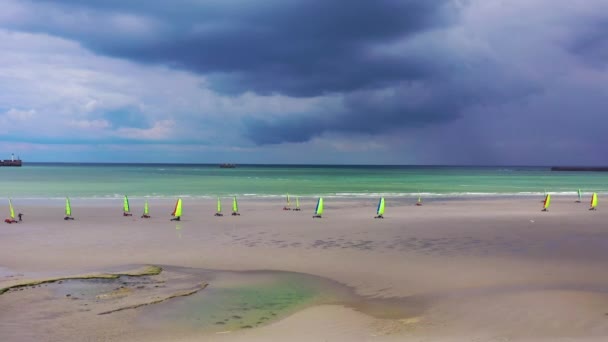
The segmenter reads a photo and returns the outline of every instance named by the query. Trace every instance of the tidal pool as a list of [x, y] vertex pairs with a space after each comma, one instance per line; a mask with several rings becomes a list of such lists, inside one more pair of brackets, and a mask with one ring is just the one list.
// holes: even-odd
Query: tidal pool
[[306, 274], [274, 271], [255, 271], [237, 272], [185, 269], [184, 272], [198, 273], [208, 279], [209, 285], [206, 289], [188, 297], [177, 298], [170, 301], [141, 309], [138, 322], [148, 328], [177, 328], [201, 330], [207, 332], [233, 331], [258, 327], [283, 318], [307, 307], [324, 304], [332, 304], [348, 306], [379, 318], [405, 318], [418, 315], [422, 309], [421, 301], [402, 298], [381, 299], [363, 297], [355, 294], [353, 289], [331, 280]]

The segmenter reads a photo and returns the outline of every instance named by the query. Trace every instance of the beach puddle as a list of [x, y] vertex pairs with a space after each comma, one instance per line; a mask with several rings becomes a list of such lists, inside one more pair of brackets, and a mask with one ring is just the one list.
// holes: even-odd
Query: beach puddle
[[[122, 276], [120, 278], [114, 279], [68, 279], [53, 283], [48, 285], [48, 289], [52, 291], [55, 296], [64, 297], [71, 297], [74, 299], [78, 299], [87, 301], [114, 300], [129, 296], [132, 298], [141, 296], [145, 293], [159, 295], [166, 291], [151, 291], [156, 286], [160, 287], [152, 277], [146, 276], [142, 277]], [[170, 287], [178, 287], [172, 281]], [[163, 283], [162, 287], [167, 288]]]
[[72, 297], [75, 299], [92, 300], [96, 300], [96, 297], [104, 293], [112, 291], [118, 287], [121, 282], [115, 279], [96, 279], [80, 280], [77, 279], [73, 280], [65, 280], [47, 285], [49, 290], [56, 296], [61, 297]]
[[[279, 320], [305, 308], [317, 305], [330, 304], [347, 306], [378, 318], [401, 319], [419, 315], [423, 308], [422, 301], [403, 298], [384, 299], [363, 297], [356, 294], [353, 289], [328, 279], [305, 274], [287, 272], [269, 271], [230, 272], [220, 271], [197, 271], [209, 278], [209, 285], [205, 290], [188, 297], [180, 298], [151, 307], [144, 308], [139, 315], [139, 323], [147, 328], [158, 329], [175, 329], [200, 330], [206, 332], [223, 332], [254, 328]], [[187, 270], [194, 273], [198, 270]]]

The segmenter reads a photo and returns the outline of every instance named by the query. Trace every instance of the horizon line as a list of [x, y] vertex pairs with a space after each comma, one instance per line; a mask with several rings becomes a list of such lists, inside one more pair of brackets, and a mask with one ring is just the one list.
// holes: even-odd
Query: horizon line
[[567, 164], [557, 165], [553, 164], [535, 165], [511, 164], [370, 164], [348, 163], [337, 164], [315, 163], [242, 163], [210, 162], [106, 162], [102, 161], [96, 162], [85, 161], [81, 162], [76, 161], [72, 162], [42, 161], [31, 161], [29, 162], [23, 162], [23, 165], [34, 164], [32, 165], [49, 164], [72, 165], [165, 165], [188, 166], [219, 166], [223, 164], [231, 164], [237, 166], [305, 166], [373, 166], [412, 167], [545, 167], [549, 168], [554, 167], [575, 167], [579, 168], [586, 167], [607, 167], [606, 164], [602, 165], [582, 165]]

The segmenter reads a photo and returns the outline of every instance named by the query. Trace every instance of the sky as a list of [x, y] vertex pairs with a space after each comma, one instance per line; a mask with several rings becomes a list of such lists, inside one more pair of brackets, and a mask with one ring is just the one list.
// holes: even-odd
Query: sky
[[608, 165], [608, 0], [531, 0], [185, 0], [0, 0], [0, 160], [14, 153], [26, 161], [105, 162], [357, 164], [522, 165]]

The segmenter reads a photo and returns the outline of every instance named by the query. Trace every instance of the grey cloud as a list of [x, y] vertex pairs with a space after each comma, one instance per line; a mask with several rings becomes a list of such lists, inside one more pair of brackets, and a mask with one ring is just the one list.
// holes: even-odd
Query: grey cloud
[[[401, 53], [378, 52], [378, 47], [393, 44], [427, 32], [448, 27], [457, 22], [458, 10], [452, 0], [384, 0], [376, 1], [356, 0], [347, 2], [318, 0], [272, 1], [253, 6], [247, 1], [201, 2], [179, 1], [170, 6], [160, 1], [133, 2], [64, 0], [39, 2], [45, 5], [94, 17], [95, 12], [105, 16], [127, 14], [155, 23], [148, 35], [134, 37], [117, 35], [103, 27], [92, 28], [93, 32], [40, 21], [21, 28], [45, 31], [75, 39], [97, 52], [145, 63], [159, 63], [207, 75], [211, 88], [223, 94], [238, 94], [248, 91], [264, 95], [276, 93], [299, 97], [309, 97], [337, 94], [343, 97], [343, 108], [270, 121], [244, 120], [246, 136], [258, 144], [304, 141], [327, 132], [380, 133], [402, 126], [411, 127], [452, 120], [460, 114], [461, 103], [471, 103], [462, 92], [451, 94], [449, 88], [442, 85], [454, 71], [447, 71], [445, 61], [438, 61], [434, 51], [428, 52], [422, 47], [415, 46]], [[425, 99], [415, 99], [417, 89], [406, 84], [421, 85], [427, 93]], [[434, 101], [437, 95], [444, 97], [441, 101]]]
[[608, 14], [606, 14], [604, 18], [597, 19], [586, 22], [582, 22], [576, 30], [567, 47], [570, 52], [582, 58], [589, 64], [600, 68], [608, 65]]
[[285, 142], [303, 142], [326, 133], [367, 134], [375, 135], [402, 131], [446, 123], [460, 118], [466, 109], [482, 106], [498, 105], [525, 98], [543, 91], [542, 85], [499, 65], [480, 62], [474, 67], [464, 72], [458, 71], [446, 72], [441, 78], [410, 82], [403, 82], [379, 89], [352, 91], [343, 95], [341, 110], [324, 110], [320, 112], [276, 118], [249, 120], [246, 125], [245, 135], [257, 144], [277, 144]]
[[[325, 134], [370, 135], [392, 134], [452, 125], [469, 130], [470, 142], [436, 148], [445, 159], [460, 154], [460, 160], [491, 160], [501, 148], [493, 147], [493, 139], [504, 138], [498, 145], [509, 146], [524, 140], [515, 134], [528, 134], [539, 140], [557, 130], [541, 129], [556, 124], [554, 112], [564, 111], [562, 129], [567, 131], [572, 125], [572, 113], [591, 117], [598, 127], [605, 127], [597, 109], [607, 107], [597, 99], [586, 108], [574, 101], [576, 97], [589, 97], [583, 92], [575, 92], [577, 83], [604, 84], [600, 76], [593, 74], [593, 80], [574, 80], [579, 60], [573, 61], [569, 52], [591, 66], [604, 67], [608, 57], [607, 22], [599, 13], [591, 21], [570, 13], [566, 1], [514, 1], [507, 6], [500, 1], [417, 0], [343, 1], [311, 0], [285, 1], [273, 0], [256, 2], [241, 0], [209, 1], [94, 1], [34, 1], [32, 6], [60, 10], [90, 19], [92, 24], [80, 28], [37, 16], [39, 20], [12, 24], [15, 29], [50, 33], [76, 40], [97, 53], [124, 58], [141, 63], [163, 64], [205, 75], [213, 89], [225, 95], [237, 94], [248, 91], [263, 95], [277, 93], [295, 97], [340, 97], [340, 106], [317, 107], [303, 113], [256, 119], [243, 119], [242, 133], [257, 145], [303, 142]], [[133, 34], [104, 26], [102, 18], [126, 14], [150, 23], [150, 29]], [[571, 82], [573, 86], [523, 116], [517, 105], [507, 106], [547, 92], [557, 84]], [[537, 150], [528, 147], [533, 143], [503, 149], [515, 163], [522, 150], [531, 156]], [[495, 117], [467, 121], [467, 128], [455, 124], [474, 109]], [[433, 138], [436, 145], [447, 144], [462, 132], [442, 131], [442, 135]], [[486, 135], [487, 127], [501, 119], [505, 124]], [[521, 128], [540, 119], [544, 126], [528, 130]], [[571, 39], [565, 42], [553, 32], [569, 32]], [[572, 134], [581, 142], [586, 134], [581, 128]], [[471, 10], [461, 17], [459, 3]], [[601, 8], [600, 1], [591, 1], [588, 6]]]
[[[133, 2], [64, 0], [37, 2], [44, 6], [91, 18], [91, 25], [81, 25], [81, 28], [62, 25], [41, 15], [39, 20], [16, 25], [21, 29], [43, 31], [75, 39], [97, 52], [146, 63], [159, 63], [211, 75], [217, 90], [232, 93], [251, 91], [261, 94], [278, 93], [294, 96], [308, 96], [380, 86], [404, 79], [419, 79], [433, 73], [424, 60], [373, 55], [369, 53], [370, 46], [388, 42], [453, 23], [455, 19], [454, 11], [449, 11], [451, 0], [381, 0], [377, 1], [355, 0], [347, 2], [318, 0], [278, 1], [256, 2], [255, 6], [249, 1], [198, 2], [186, 1], [167, 2], [161, 1], [137, 1]], [[112, 31], [112, 27], [103, 27], [104, 23], [94, 23], [96, 17], [127, 14], [156, 23], [147, 34], [134, 36]]]

